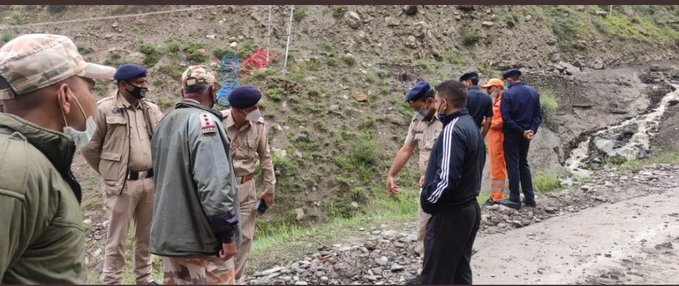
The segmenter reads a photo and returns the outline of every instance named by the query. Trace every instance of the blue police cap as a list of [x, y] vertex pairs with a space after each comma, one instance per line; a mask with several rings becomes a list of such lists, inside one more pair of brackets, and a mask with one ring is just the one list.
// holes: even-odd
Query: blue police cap
[[117, 70], [114, 75], [114, 79], [119, 80], [128, 80], [140, 77], [146, 77], [148, 71], [144, 67], [134, 64], [123, 64], [117, 68]]
[[430, 84], [426, 81], [419, 81], [413, 86], [407, 94], [405, 98], [405, 101], [409, 101], [416, 100], [425, 95], [431, 88]]
[[245, 86], [240, 86], [233, 90], [229, 95], [228, 100], [231, 107], [238, 108], [245, 108], [253, 106], [258, 103], [262, 96], [260, 91], [256, 87], [249, 85], [243, 85]]
[[459, 79], [459, 81], [463, 81], [472, 79], [473, 78], [479, 78], [479, 75], [475, 72], [470, 72], [463, 74]]
[[521, 76], [522, 73], [517, 69], [510, 69], [502, 73], [502, 78], [505, 79], [509, 77], [516, 76]]

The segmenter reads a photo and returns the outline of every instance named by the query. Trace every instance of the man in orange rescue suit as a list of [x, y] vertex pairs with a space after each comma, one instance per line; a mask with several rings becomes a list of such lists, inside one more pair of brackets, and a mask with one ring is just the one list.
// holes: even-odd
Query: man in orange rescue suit
[[[235, 261], [237, 283], [244, 283], [244, 276], [255, 230], [256, 208], [257, 203], [262, 199], [269, 208], [273, 204], [275, 196], [275, 186], [276, 180], [268, 142], [267, 127], [257, 105], [262, 96], [259, 90], [253, 86], [246, 85], [238, 87], [231, 92], [228, 99], [231, 109], [222, 111], [223, 119], [222, 123], [231, 142], [230, 149], [233, 162], [233, 168], [237, 179], [240, 202], [241, 223], [243, 239], [238, 249]], [[254, 175], [257, 160], [259, 160], [263, 176], [264, 192], [257, 196]]]
[[144, 98], [148, 90], [147, 72], [144, 67], [133, 64], [124, 64], [119, 67], [114, 77], [117, 81], [118, 91], [116, 95], [105, 98], [98, 102], [98, 114], [96, 118], [97, 129], [92, 139], [82, 151], [84, 158], [103, 178], [105, 199], [109, 220], [103, 267], [104, 284], [121, 284], [125, 264], [124, 251], [131, 219], [135, 221], [134, 270], [137, 285], [155, 284], [152, 274], [152, 258], [149, 248], [149, 239], [154, 203], [154, 188], [151, 147], [151, 139], [154, 128], [163, 116], [158, 106]]
[[504, 134], [502, 129], [503, 121], [500, 107], [504, 90], [504, 84], [502, 80], [498, 78], [492, 78], [482, 87], [487, 90], [493, 101], [493, 113], [487, 137], [487, 140], [490, 158], [491, 197], [486, 201], [485, 205], [492, 205], [504, 199], [505, 184], [507, 177], [507, 172], [504, 154]]

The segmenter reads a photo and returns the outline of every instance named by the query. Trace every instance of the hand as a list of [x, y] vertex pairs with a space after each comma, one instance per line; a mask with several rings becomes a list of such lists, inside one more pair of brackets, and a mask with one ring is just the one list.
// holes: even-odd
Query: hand
[[528, 141], [532, 140], [534, 136], [534, 132], [531, 130], [525, 130], [524, 132], [524, 136]]
[[418, 185], [421, 188], [423, 188], [425, 181], [425, 176], [421, 176], [419, 180]]
[[275, 193], [273, 192], [263, 192], [259, 197], [260, 199], [264, 199], [268, 207], [271, 207], [275, 200]]
[[219, 257], [223, 260], [225, 261], [235, 256], [237, 252], [237, 249], [236, 242], [231, 242], [233, 243], [222, 243], [222, 248], [219, 252]]
[[394, 194], [400, 192], [399, 188], [395, 183], [395, 178], [392, 176], [388, 176], [387, 181], [387, 190], [389, 194]]

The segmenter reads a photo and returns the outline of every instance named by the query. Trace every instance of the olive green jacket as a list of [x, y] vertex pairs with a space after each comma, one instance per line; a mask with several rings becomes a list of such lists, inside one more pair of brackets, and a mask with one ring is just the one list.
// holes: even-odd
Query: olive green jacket
[[150, 253], [163, 256], [186, 257], [195, 257], [216, 255], [224, 243], [235, 242], [240, 245], [241, 237], [239, 220], [240, 212], [237, 185], [229, 152], [229, 141], [221, 122], [221, 114], [192, 100], [185, 99], [176, 104], [175, 109], [164, 117], [156, 127], [152, 141], [152, 150], [155, 187], [155, 204], [150, 236]]
[[64, 134], [42, 128], [13, 115], [0, 113], [0, 231], [0, 284], [35, 284], [84, 283], [83, 261], [85, 236], [82, 224], [83, 215], [80, 207], [81, 189], [70, 169], [75, 150], [74, 142]]

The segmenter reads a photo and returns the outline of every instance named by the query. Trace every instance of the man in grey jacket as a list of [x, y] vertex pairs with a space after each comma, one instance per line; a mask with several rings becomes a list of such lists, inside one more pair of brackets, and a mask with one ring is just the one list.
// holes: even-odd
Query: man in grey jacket
[[221, 114], [211, 108], [216, 101], [216, 93], [219, 88], [213, 74], [201, 66], [190, 66], [183, 74], [181, 79], [183, 99], [175, 105], [175, 109], [159, 123], [152, 139], [153, 168], [155, 172], [155, 204], [150, 243], [151, 253], [162, 256], [164, 268], [164, 284], [235, 284], [233, 257], [240, 242], [239, 207], [237, 185], [229, 152], [229, 142], [221, 122]]

